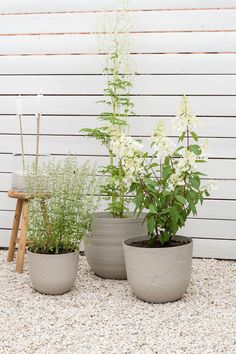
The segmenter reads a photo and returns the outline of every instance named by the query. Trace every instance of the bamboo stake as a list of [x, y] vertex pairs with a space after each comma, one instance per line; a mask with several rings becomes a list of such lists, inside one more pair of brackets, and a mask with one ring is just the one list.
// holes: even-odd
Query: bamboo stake
[[40, 124], [40, 119], [41, 115], [40, 113], [36, 113], [37, 127], [36, 142], [36, 171], [38, 170], [38, 166], [39, 152], [39, 140]]
[[22, 158], [23, 172], [25, 172], [25, 162], [24, 145], [23, 135], [22, 118], [22, 111], [20, 95], [19, 94], [19, 99], [18, 97], [16, 101], [17, 109], [17, 113], [19, 120], [20, 131], [21, 145], [21, 152]]
[[36, 142], [36, 172], [38, 169], [39, 151], [39, 141], [40, 127], [41, 111], [42, 97], [43, 99], [42, 88], [37, 96], [37, 102], [36, 117], [37, 125]]
[[20, 113], [19, 118], [20, 128], [21, 144], [22, 161], [23, 167], [23, 172], [25, 172], [25, 159], [24, 148], [23, 135], [22, 120], [22, 116]]

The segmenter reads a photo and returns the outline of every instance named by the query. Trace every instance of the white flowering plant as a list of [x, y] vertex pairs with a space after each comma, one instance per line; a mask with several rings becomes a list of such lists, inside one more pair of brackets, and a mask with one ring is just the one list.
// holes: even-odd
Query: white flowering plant
[[[151, 138], [151, 156], [146, 152], [142, 152], [137, 144], [128, 152], [124, 150], [123, 161], [123, 167], [127, 174], [131, 173], [133, 182], [129, 191], [135, 194], [136, 211], [140, 213], [144, 211], [147, 212], [146, 217], [149, 238], [148, 243], [149, 247], [163, 246], [167, 246], [179, 230], [185, 225], [187, 218], [190, 214], [196, 215], [197, 211], [196, 207], [199, 202], [202, 204], [205, 196], [209, 196], [209, 191], [214, 187], [211, 185], [206, 185], [202, 186], [201, 178], [204, 174], [199, 171], [198, 165], [207, 161], [206, 143], [200, 146], [198, 135], [192, 130], [199, 126], [199, 119], [193, 113], [188, 98], [183, 96], [178, 114], [173, 123], [174, 129], [179, 132], [178, 144], [166, 136], [164, 123], [160, 121], [154, 131]], [[184, 140], [186, 140], [186, 145], [182, 145]], [[119, 152], [123, 153], [122, 148]]]
[[130, 58], [130, 42], [128, 34], [130, 30], [130, 20], [126, 8], [121, 7], [118, 11], [105, 13], [102, 23], [102, 28], [100, 32], [100, 50], [106, 56], [106, 64], [103, 72], [106, 78], [106, 87], [104, 90], [104, 100], [99, 102], [105, 103], [108, 110], [100, 114], [98, 118], [103, 124], [97, 128], [87, 128], [80, 130], [89, 137], [97, 139], [107, 150], [109, 157], [109, 164], [100, 170], [104, 177], [100, 190], [101, 194], [108, 203], [107, 212], [115, 218], [121, 218], [125, 217], [125, 213], [128, 209], [130, 198], [126, 197], [128, 190], [129, 192], [131, 182], [129, 178], [130, 171], [126, 172], [123, 167], [123, 151], [120, 154], [120, 150], [134, 150], [133, 145], [138, 144], [129, 139], [127, 133], [129, 128], [128, 123], [129, 116], [135, 114], [132, 110], [133, 106], [130, 96], [130, 91], [132, 87], [132, 80], [134, 72]]
[[28, 234], [29, 250], [32, 252], [46, 254], [59, 254], [73, 252], [78, 250], [80, 241], [83, 237], [89, 228], [92, 220], [92, 214], [96, 209], [98, 204], [96, 171], [95, 167], [90, 167], [87, 161], [79, 166], [74, 156], [69, 156], [63, 161], [51, 161], [42, 168], [33, 168], [33, 172], [25, 177], [29, 202], [29, 215]]

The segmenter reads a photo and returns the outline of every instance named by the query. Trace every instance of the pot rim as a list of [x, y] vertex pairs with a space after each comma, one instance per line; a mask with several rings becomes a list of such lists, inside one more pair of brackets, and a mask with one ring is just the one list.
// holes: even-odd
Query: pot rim
[[93, 213], [94, 220], [100, 220], [106, 223], [127, 223], [142, 222], [146, 214], [144, 213], [140, 214], [138, 217], [133, 213], [135, 212], [128, 212], [124, 214], [128, 217], [122, 218], [114, 218], [107, 212], [95, 212], [97, 213]]
[[41, 253], [33, 252], [29, 251], [28, 246], [27, 249], [27, 253], [28, 253], [39, 256], [62, 256], [75, 254], [79, 253], [79, 250], [78, 250], [71, 252], [65, 253], [55, 254], [51, 254]]
[[180, 237], [181, 238], [187, 239], [189, 242], [186, 244], [179, 246], [168, 247], [158, 248], [140, 247], [135, 246], [131, 246], [129, 243], [135, 240], [137, 240], [135, 241], [141, 240], [139, 241], [147, 239], [148, 237], [146, 234], [144, 238], [144, 236], [140, 236], [136, 237], [128, 238], [122, 241], [123, 247], [130, 247], [137, 250], [138, 248], [142, 253], [142, 250], [149, 250], [150, 252], [154, 252], [159, 250], [163, 251], [164, 249], [165, 251], [174, 250], [177, 248], [179, 249], [180, 248], [185, 247], [193, 243], [193, 242], [192, 238], [186, 236], [178, 235], [174, 236], [178, 238]]

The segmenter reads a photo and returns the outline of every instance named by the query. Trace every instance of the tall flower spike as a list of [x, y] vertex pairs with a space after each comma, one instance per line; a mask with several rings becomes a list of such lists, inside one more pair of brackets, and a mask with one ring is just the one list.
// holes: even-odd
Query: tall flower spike
[[173, 126], [174, 130], [181, 134], [188, 130], [187, 129], [191, 130], [200, 126], [200, 121], [198, 117], [194, 114], [188, 98], [185, 94], [182, 98], [180, 106], [178, 111], [176, 117], [173, 122]]
[[200, 145], [201, 149], [201, 155], [198, 157], [203, 160], [207, 160], [209, 156], [208, 147], [209, 144], [208, 139], [204, 139], [206, 140]]
[[164, 121], [159, 121], [155, 129], [151, 138], [152, 140], [152, 146], [155, 146], [156, 150], [156, 157], [161, 161], [163, 161], [168, 155], [172, 155], [173, 151], [174, 151], [175, 145], [173, 141], [166, 136]]

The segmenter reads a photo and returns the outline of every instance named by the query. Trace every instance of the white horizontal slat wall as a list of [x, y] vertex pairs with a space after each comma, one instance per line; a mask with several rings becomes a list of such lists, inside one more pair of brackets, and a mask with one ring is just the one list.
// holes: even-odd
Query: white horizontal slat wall
[[[147, 145], [148, 138], [160, 116], [166, 121], [168, 134], [176, 139], [171, 130], [171, 124], [183, 93], [189, 95], [194, 109], [201, 118], [203, 123], [199, 130], [200, 139], [208, 138], [211, 156], [208, 163], [202, 167], [208, 178], [217, 180], [220, 187], [207, 198], [197, 217], [190, 217], [181, 234], [194, 237], [194, 255], [200, 257], [210, 257], [236, 259], [236, 4], [235, 0], [132, 0], [129, 9], [129, 15], [134, 24], [131, 35], [133, 40], [132, 55], [137, 71], [132, 92], [136, 115], [130, 119], [130, 135], [142, 138]], [[26, 152], [31, 152], [35, 142], [35, 121], [34, 117], [35, 97], [41, 87], [45, 93], [41, 129], [41, 140], [42, 152], [47, 152], [59, 158], [66, 155], [69, 151], [75, 153], [80, 161], [87, 159], [102, 165], [107, 162], [106, 151], [94, 141], [88, 140], [78, 132], [84, 127], [93, 127], [98, 124], [96, 117], [103, 109], [102, 105], [95, 102], [101, 99], [104, 83], [102, 72], [105, 56], [98, 53], [97, 44], [96, 22], [105, 7], [116, 8], [118, 0], [92, 0], [82, 1], [72, 0], [42, 1], [24, 0], [0, 0], [0, 133], [1, 137], [0, 160], [0, 247], [7, 246], [16, 202], [6, 196], [10, 185], [12, 163], [11, 154], [19, 149], [19, 135], [18, 122], [15, 115], [15, 98], [20, 93], [24, 98], [24, 124]]]

